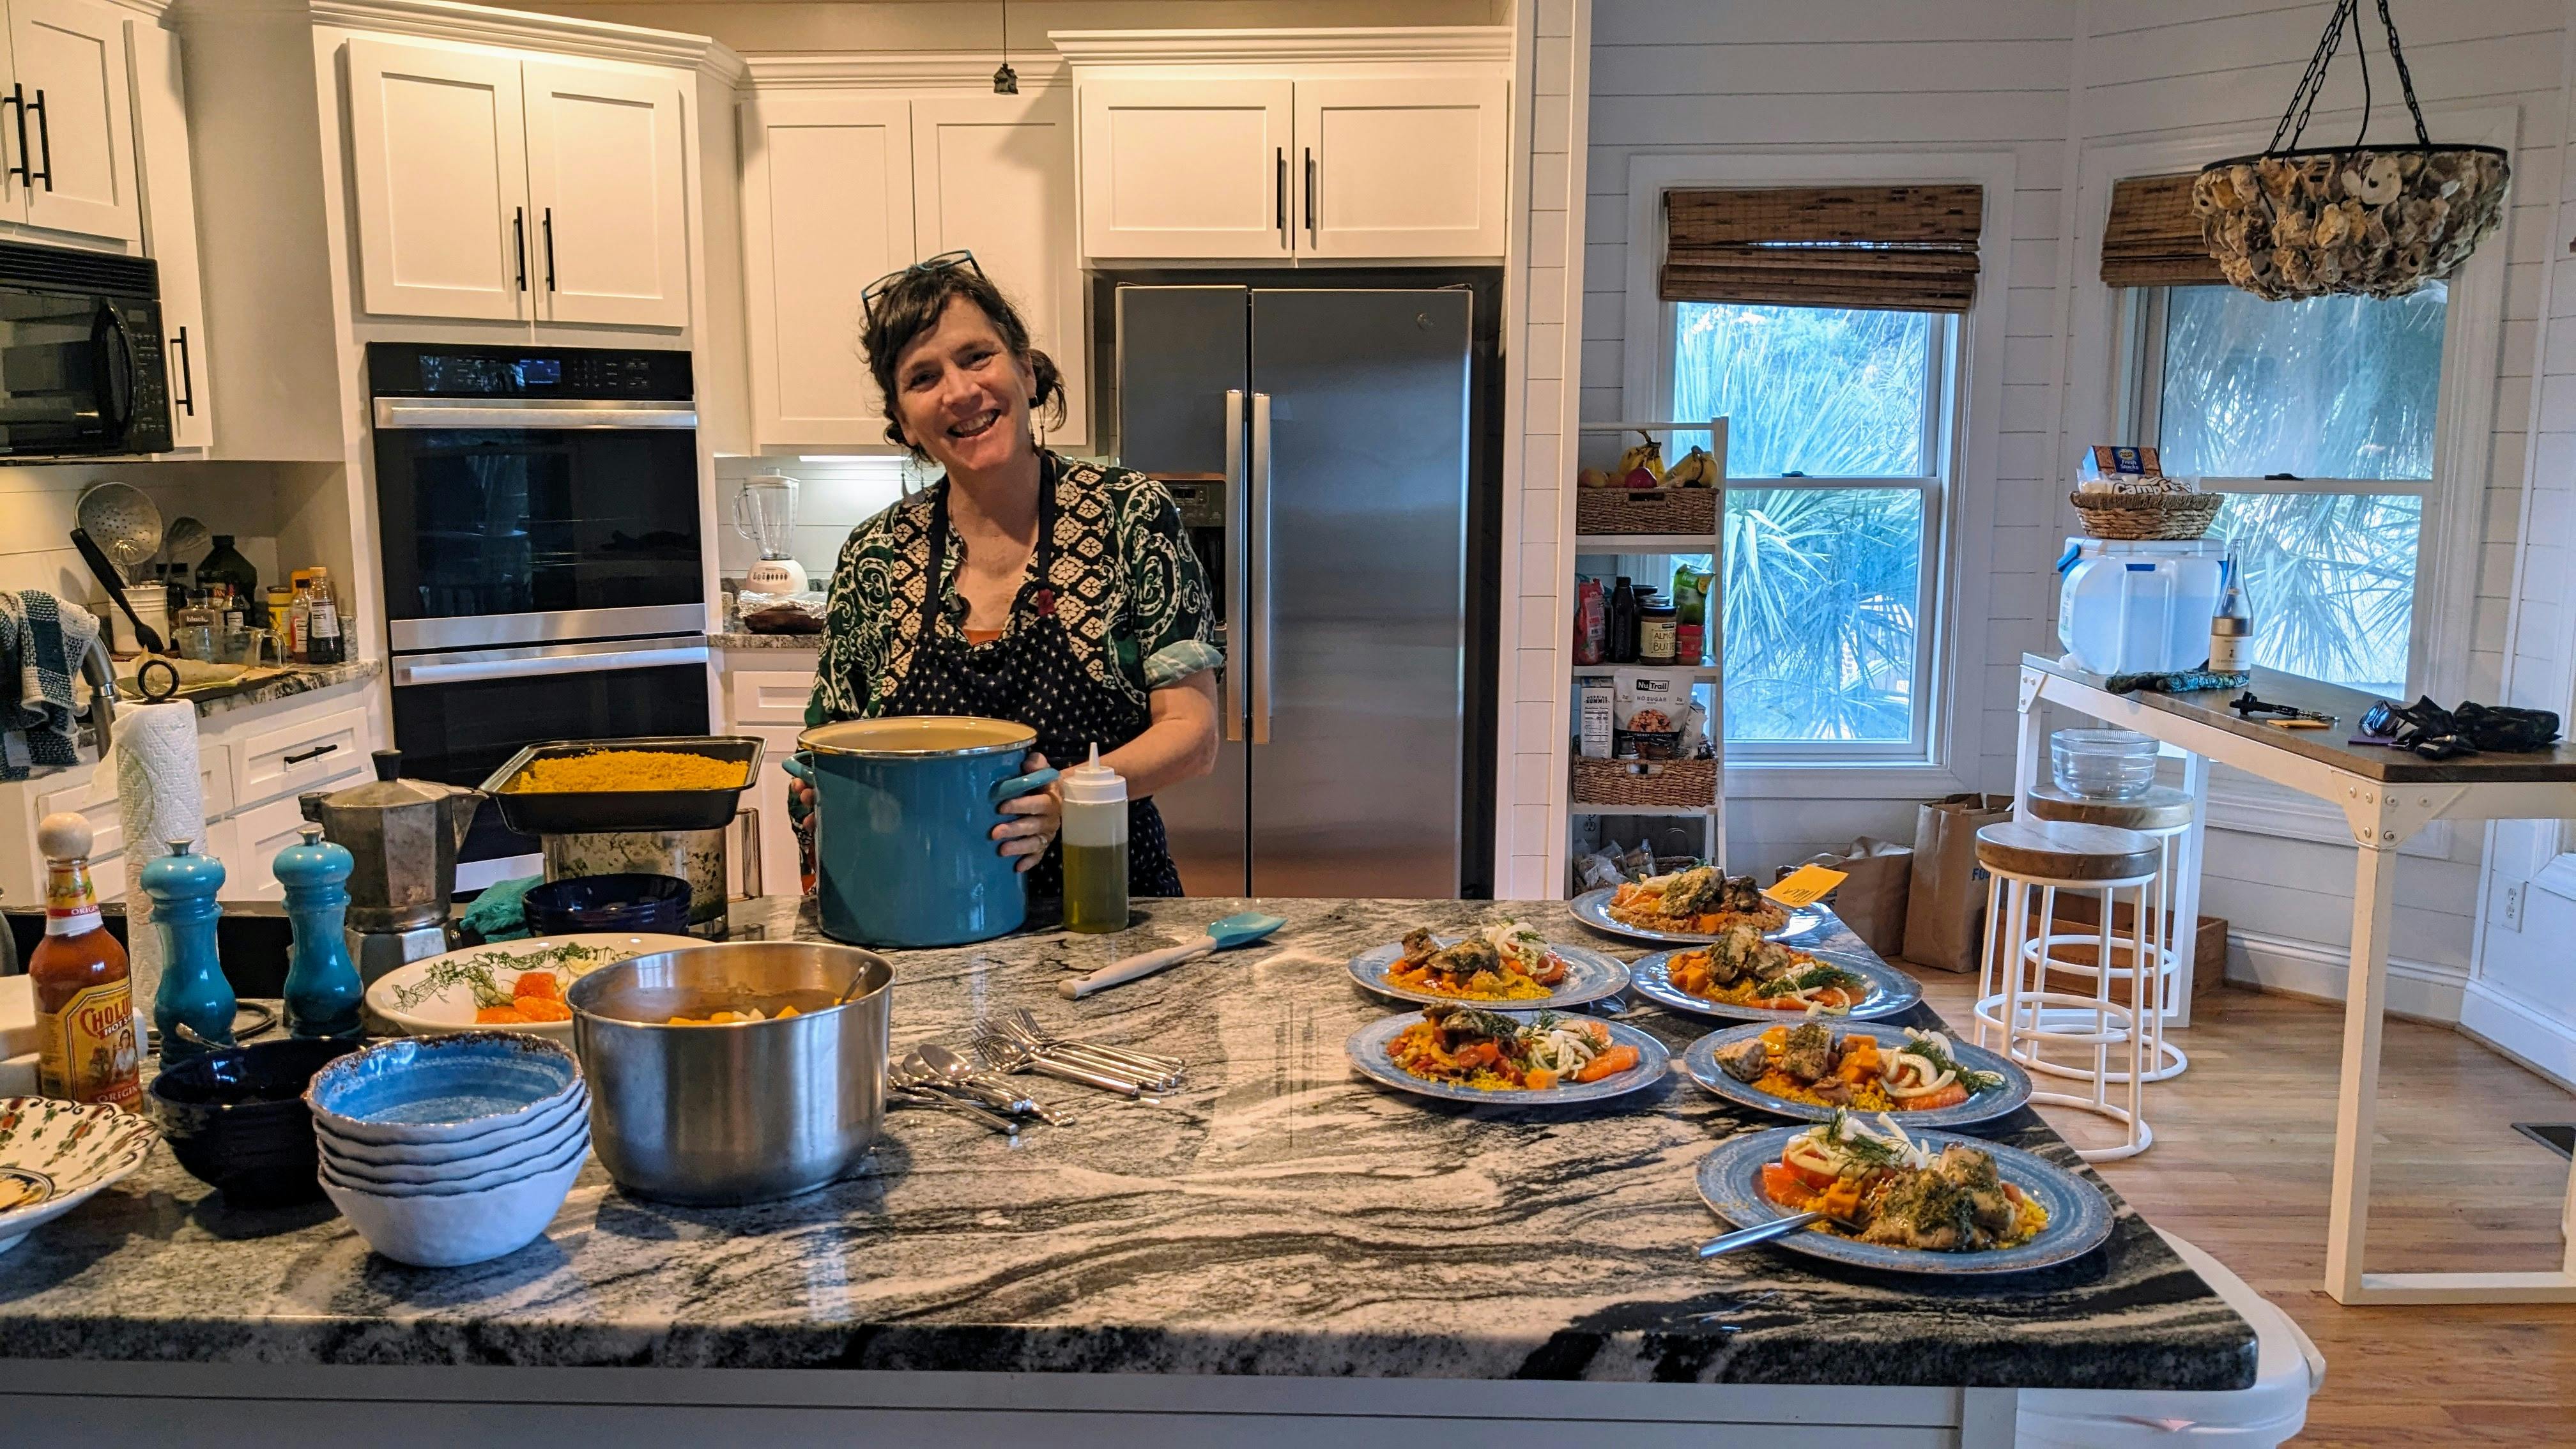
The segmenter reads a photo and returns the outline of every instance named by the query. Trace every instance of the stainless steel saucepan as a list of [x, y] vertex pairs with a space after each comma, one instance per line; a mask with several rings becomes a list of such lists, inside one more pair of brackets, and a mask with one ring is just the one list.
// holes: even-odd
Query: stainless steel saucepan
[[[611, 1178], [634, 1195], [686, 1205], [736, 1205], [788, 1197], [817, 1189], [856, 1170], [872, 1145], [884, 1116], [892, 972], [885, 959], [868, 950], [822, 943], [746, 942], [671, 951], [618, 962], [577, 980], [567, 992], [576, 1050], [590, 1084], [593, 1147]], [[670, 1026], [670, 1019], [756, 1009], [774, 1019]], [[796, 1005], [797, 1015], [775, 1020], [780, 1005]]]

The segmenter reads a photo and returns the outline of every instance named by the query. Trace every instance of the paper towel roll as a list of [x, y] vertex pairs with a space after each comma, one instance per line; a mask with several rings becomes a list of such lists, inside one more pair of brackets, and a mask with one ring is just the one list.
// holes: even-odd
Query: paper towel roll
[[151, 901], [140, 885], [144, 865], [169, 853], [168, 841], [185, 839], [204, 847], [205, 829], [196, 711], [188, 702], [130, 705], [118, 711], [114, 729], [115, 772], [124, 846], [124, 893], [128, 922], [128, 950], [135, 1003], [148, 1015], [156, 995], [165, 956], [159, 932], [151, 926]]

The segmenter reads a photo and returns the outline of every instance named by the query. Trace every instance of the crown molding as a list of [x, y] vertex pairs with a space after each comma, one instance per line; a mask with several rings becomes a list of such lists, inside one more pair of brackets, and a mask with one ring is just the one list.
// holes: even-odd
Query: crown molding
[[177, 0], [106, 0], [115, 8], [135, 13], [159, 23], [173, 7]]
[[706, 73], [728, 84], [738, 84], [745, 74], [744, 58], [713, 38], [592, 20], [499, 9], [452, 0], [308, 0], [312, 23], [470, 43], [541, 47], [555, 54], [685, 69]]
[[1048, 35], [1058, 51], [1075, 66], [1319, 62], [1508, 62], [1512, 53], [1511, 26], [1131, 31], [1052, 31]]
[[[745, 57], [749, 86], [760, 90], [810, 88], [851, 89], [988, 89], [1002, 53], [992, 48], [970, 51], [835, 53], [831, 52], [754, 53]], [[1042, 51], [1012, 54], [1011, 61], [1024, 91], [1071, 84], [1071, 66], [1061, 55]]]

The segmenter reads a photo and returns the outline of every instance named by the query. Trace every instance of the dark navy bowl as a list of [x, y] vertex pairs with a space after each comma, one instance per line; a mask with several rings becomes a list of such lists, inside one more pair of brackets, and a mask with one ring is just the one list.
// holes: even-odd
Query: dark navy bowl
[[317, 1176], [317, 1146], [310, 1111], [302, 1097], [314, 1075], [330, 1061], [358, 1049], [358, 1042], [345, 1040], [279, 1039], [217, 1051], [171, 1066], [155, 1077], [149, 1089], [149, 1114], [185, 1170], [220, 1191], [229, 1205], [244, 1208], [279, 1206], [318, 1199], [323, 1195]]
[[596, 932], [683, 934], [688, 928], [692, 889], [686, 880], [661, 874], [625, 873], [575, 877], [549, 882], [529, 889], [523, 898], [526, 922], [531, 934], [541, 937]]

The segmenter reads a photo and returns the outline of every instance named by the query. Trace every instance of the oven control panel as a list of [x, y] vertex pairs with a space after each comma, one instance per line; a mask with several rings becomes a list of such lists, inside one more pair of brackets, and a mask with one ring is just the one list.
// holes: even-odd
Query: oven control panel
[[692, 397], [691, 354], [678, 350], [484, 346], [406, 343], [370, 343], [367, 350], [371, 395], [380, 397], [553, 398], [593, 400], [688, 401]]

